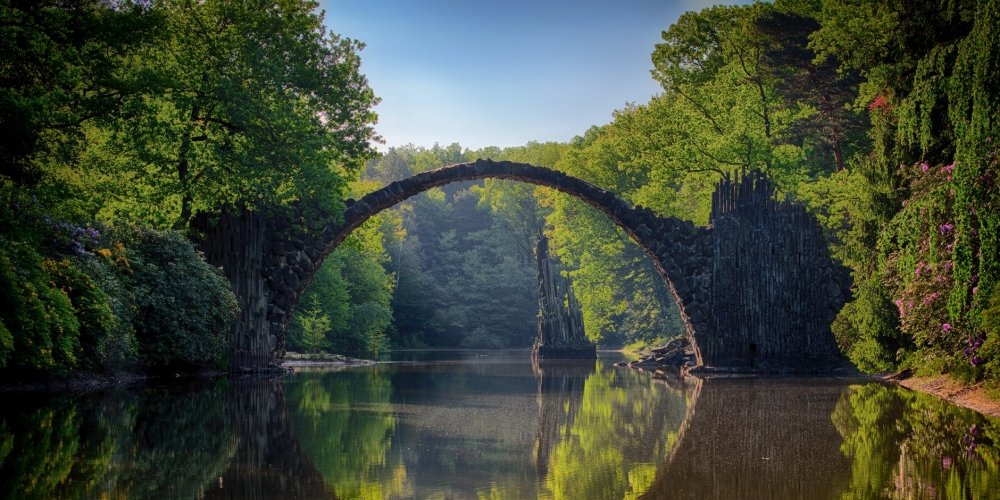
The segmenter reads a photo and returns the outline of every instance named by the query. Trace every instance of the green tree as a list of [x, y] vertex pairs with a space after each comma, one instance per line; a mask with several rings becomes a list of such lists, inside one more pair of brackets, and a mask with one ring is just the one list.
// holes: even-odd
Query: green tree
[[197, 210], [212, 211], [229, 206], [279, 205], [305, 198], [336, 213], [348, 178], [372, 152], [368, 142], [374, 136], [371, 126], [375, 117], [369, 108], [377, 102], [359, 69], [361, 44], [328, 32], [314, 2], [287, 0], [276, 3], [211, 1], [194, 3], [168, 1], [156, 6], [164, 13], [167, 38], [126, 70], [156, 74], [156, 88], [132, 110], [139, 119], [113, 122], [106, 133], [95, 132], [93, 139], [102, 148], [115, 148], [116, 154], [100, 166], [125, 180], [112, 186], [128, 203], [105, 206], [104, 215], [126, 214], [154, 198], [163, 211], [162, 220], [183, 228]]
[[74, 0], [70, 1], [4, 2], [0, 5], [0, 49], [5, 61], [0, 72], [0, 133], [5, 138], [0, 145], [0, 186], [9, 188], [11, 183], [34, 189], [34, 194], [43, 196], [47, 204], [56, 202], [72, 190], [73, 178], [78, 171], [72, 160], [85, 144], [83, 124], [97, 120], [123, 117], [124, 108], [137, 97], [146, 83], [145, 75], [120, 71], [124, 60], [140, 56], [151, 45], [159, 43], [163, 19], [160, 11], [130, 1], [110, 3], [97, 0]]
[[330, 331], [332, 323], [329, 317], [321, 312], [319, 300], [316, 296], [313, 296], [310, 303], [310, 308], [300, 313], [297, 318], [301, 326], [301, 333], [300, 342], [302, 346], [307, 352], [316, 353], [323, 347], [326, 335]]
[[[836, 58], [846, 70], [858, 71], [864, 79], [856, 105], [866, 109], [871, 120], [872, 151], [853, 166], [855, 180], [842, 177], [842, 187], [860, 186], [858, 201], [849, 210], [849, 229], [842, 232], [844, 260], [855, 270], [856, 297], [838, 319], [851, 350], [862, 347], [855, 356], [875, 360], [865, 368], [885, 369], [902, 361], [934, 371], [948, 370], [964, 376], [982, 377], [996, 361], [976, 353], [991, 336], [981, 325], [981, 315], [997, 280], [997, 226], [992, 221], [998, 201], [993, 179], [997, 176], [996, 148], [990, 141], [998, 132], [992, 116], [998, 100], [995, 71], [997, 5], [991, 2], [824, 2], [817, 15], [821, 27], [810, 36], [810, 45], [821, 57]], [[937, 290], [926, 288], [930, 274], [939, 277]], [[901, 321], [901, 329], [896, 334], [895, 323]]]

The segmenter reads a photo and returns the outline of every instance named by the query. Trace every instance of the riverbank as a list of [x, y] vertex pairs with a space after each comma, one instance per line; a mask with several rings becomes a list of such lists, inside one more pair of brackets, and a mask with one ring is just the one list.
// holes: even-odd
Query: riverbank
[[[111, 374], [92, 374], [82, 373], [63, 378], [52, 378], [45, 380], [16, 380], [0, 381], [0, 393], [65, 393], [78, 394], [142, 384], [166, 381], [202, 380], [225, 376], [228, 372], [213, 370], [201, 370], [194, 372], [181, 373], [170, 375], [154, 375], [132, 372], [118, 372]], [[362, 366], [374, 364], [375, 361], [328, 353], [308, 354], [289, 352], [284, 358], [278, 371], [288, 372], [297, 368], [309, 368]]]
[[85, 393], [97, 390], [126, 386], [146, 381], [147, 377], [143, 375], [131, 373], [120, 373], [112, 375], [78, 375], [63, 379], [56, 378], [43, 381], [12, 381], [0, 382], [0, 393], [18, 393], [23, 392], [56, 393], [60, 392], [75, 393]]
[[361, 366], [374, 364], [375, 361], [350, 357], [342, 355], [329, 353], [303, 354], [303, 353], [287, 352], [280, 367], [289, 369], [311, 367], [344, 366]]
[[906, 372], [879, 377], [883, 380], [898, 384], [909, 389], [934, 395], [955, 404], [995, 418], [1000, 418], [1000, 393], [987, 389], [984, 383], [969, 385], [956, 380], [946, 375], [928, 376], [915, 376]]
[[[937, 396], [959, 406], [965, 407], [991, 417], [1000, 418], [1000, 390], [989, 390], [984, 383], [969, 385], [956, 380], [946, 375], [928, 376], [913, 376], [911, 372], [898, 373], [872, 377], [872, 378], [898, 384], [909, 389]], [[758, 376], [775, 375], [755, 371], [722, 369], [695, 365], [693, 351], [685, 338], [673, 340], [664, 346], [653, 349], [647, 354], [630, 363], [620, 362], [615, 365], [656, 373], [659, 369], [697, 377], [740, 376]], [[825, 371], [821, 374], [839, 377], [867, 377], [850, 364], [846, 363], [836, 369]]]

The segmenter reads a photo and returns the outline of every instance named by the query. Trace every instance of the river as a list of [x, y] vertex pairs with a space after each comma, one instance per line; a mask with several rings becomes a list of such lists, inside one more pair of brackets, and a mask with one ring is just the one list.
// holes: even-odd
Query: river
[[618, 353], [601, 353], [600, 360], [531, 363], [527, 351], [396, 352], [394, 361], [365, 367], [305, 370], [281, 377], [247, 377], [185, 383], [156, 383], [83, 395], [4, 394], [0, 415], [0, 498], [234, 498], [550, 498], [583, 499], [624, 498], [998, 498], [1000, 490], [1000, 421], [906, 389], [864, 380], [756, 378], [685, 380], [612, 367]]

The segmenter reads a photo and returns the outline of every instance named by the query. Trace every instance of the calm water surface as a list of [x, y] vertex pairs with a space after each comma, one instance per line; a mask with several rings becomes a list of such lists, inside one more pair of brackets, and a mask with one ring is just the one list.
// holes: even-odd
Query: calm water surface
[[564, 498], [568, 499], [639, 498], [1000, 498], [1000, 422], [930, 397], [877, 383], [827, 379], [724, 379], [685, 381], [611, 367], [618, 355], [605, 353], [597, 362], [548, 362], [533, 366], [526, 351], [398, 352], [396, 362], [361, 368], [305, 371], [278, 378], [243, 378], [182, 385], [156, 385], [78, 397], [0, 396], [0, 498]]

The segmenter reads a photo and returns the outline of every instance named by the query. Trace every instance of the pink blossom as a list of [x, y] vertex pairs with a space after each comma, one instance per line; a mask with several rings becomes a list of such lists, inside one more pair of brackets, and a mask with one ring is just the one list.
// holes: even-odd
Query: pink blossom
[[927, 162], [923, 162], [920, 164], [920, 168], [921, 172], [926, 173], [928, 172], [929, 168], [929, 166]]
[[942, 166], [942, 171], [949, 173], [953, 172], [955, 165], [953, 161], [952, 163], [943, 167]]
[[972, 290], [972, 294], [974, 295], [978, 293], [978, 286], [974, 286]]
[[948, 331], [949, 333], [952, 329], [952, 325], [949, 323], [943, 323], [941, 326], [942, 330], [947, 333]]
[[950, 223], [945, 223], [940, 226], [939, 231], [942, 234], [947, 234], [951, 233], [954, 228], [954, 224]]

